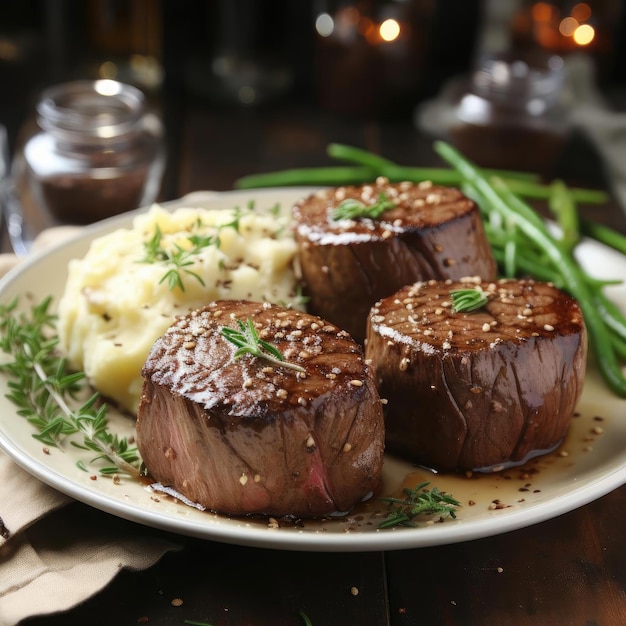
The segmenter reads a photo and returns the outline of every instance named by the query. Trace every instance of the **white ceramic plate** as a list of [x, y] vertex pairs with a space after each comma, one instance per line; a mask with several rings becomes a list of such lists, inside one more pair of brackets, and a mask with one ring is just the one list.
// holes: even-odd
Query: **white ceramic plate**
[[[389, 495], [420, 480], [429, 480], [433, 486], [450, 493], [462, 502], [456, 520], [449, 519], [441, 523], [424, 522], [417, 528], [377, 529], [387, 506], [375, 498], [348, 517], [270, 528], [264, 519], [235, 519], [197, 510], [166, 496], [155, 494], [148, 486], [124, 477], [119, 483], [78, 470], [76, 460], [87, 458], [71, 445], [61, 449], [52, 448], [46, 454], [41, 444], [32, 437], [33, 430], [26, 420], [16, 414], [15, 406], [5, 398], [6, 378], [0, 376], [0, 445], [15, 462], [40, 480], [78, 500], [109, 513], [143, 524], [191, 536], [232, 543], [281, 549], [331, 551], [362, 551], [412, 548], [457, 542], [494, 535], [540, 522], [567, 512], [598, 498], [626, 482], [626, 400], [617, 398], [603, 384], [591, 363], [585, 390], [568, 436], [559, 451], [530, 463], [524, 468], [506, 471], [501, 474], [470, 478], [427, 474], [405, 462], [388, 456], [385, 462], [383, 495]], [[64, 288], [68, 260], [85, 254], [91, 239], [117, 228], [131, 226], [132, 214], [114, 218], [87, 228], [76, 238], [31, 258], [0, 281], [0, 303], [6, 304], [18, 296], [25, 307], [51, 294], [57, 302]], [[228, 208], [254, 200], [257, 206], [289, 205], [310, 190], [293, 188], [244, 192], [197, 193], [169, 205], [189, 205]], [[626, 277], [626, 258], [594, 242], [585, 242], [580, 249], [580, 258], [584, 265], [597, 276], [622, 279]], [[111, 429], [123, 435], [132, 434], [133, 425], [130, 419], [110, 412]], [[626, 310], [626, 287], [611, 287], [611, 296]]]

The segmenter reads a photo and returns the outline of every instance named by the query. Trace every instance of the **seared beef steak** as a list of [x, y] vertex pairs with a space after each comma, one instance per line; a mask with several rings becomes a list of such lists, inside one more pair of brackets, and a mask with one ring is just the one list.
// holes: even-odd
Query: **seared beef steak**
[[[321, 191], [294, 205], [295, 235], [299, 248], [303, 278], [310, 298], [309, 310], [345, 329], [359, 342], [364, 340], [368, 312], [376, 301], [417, 280], [456, 278], [468, 275], [481, 275], [486, 281], [495, 278], [496, 267], [477, 206], [457, 189], [422, 183], [418, 185], [408, 182], [391, 184], [383, 177], [370, 185], [342, 187]], [[376, 204], [382, 199], [393, 206], [376, 218], [333, 219], [333, 212], [346, 200], [354, 199], [366, 205]]]
[[[255, 513], [282, 516], [314, 517], [349, 511], [355, 504], [371, 495], [381, 479], [384, 439], [382, 407], [375, 383], [360, 346], [344, 331], [312, 315], [272, 305], [241, 301], [218, 301], [178, 319], [154, 345], [143, 370], [144, 386], [137, 419], [137, 445], [151, 477], [214, 511], [238, 515]], [[236, 347], [221, 334], [224, 326], [238, 329], [237, 320], [253, 321], [261, 339], [276, 347], [288, 362], [304, 367], [304, 373], [247, 354], [235, 361]]]
[[[584, 382], [587, 348], [586, 333], [580, 308], [574, 300], [553, 286], [528, 280], [506, 280], [490, 283], [468, 278], [463, 281], [427, 281], [408, 286], [373, 306], [368, 322], [366, 356], [372, 361], [381, 396], [389, 401], [385, 409], [387, 450], [409, 457], [419, 464], [441, 470], [493, 470], [520, 462], [556, 447], [565, 436]], [[473, 312], [453, 312], [451, 305], [451, 290], [480, 288], [489, 298], [485, 307]]]

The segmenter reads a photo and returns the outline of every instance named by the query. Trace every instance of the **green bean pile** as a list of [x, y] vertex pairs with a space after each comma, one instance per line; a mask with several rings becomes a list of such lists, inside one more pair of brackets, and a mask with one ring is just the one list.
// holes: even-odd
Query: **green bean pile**
[[[435, 184], [459, 186], [480, 208], [487, 235], [502, 277], [531, 276], [538, 280], [553, 282], [577, 300], [582, 310], [589, 336], [589, 344], [601, 375], [608, 387], [619, 396], [626, 397], [626, 379], [623, 366], [626, 361], [626, 315], [602, 292], [605, 286], [617, 282], [599, 280], [588, 275], [576, 260], [574, 252], [582, 236], [588, 236], [626, 255], [626, 237], [607, 227], [578, 217], [577, 203], [600, 203], [608, 201], [608, 194], [601, 191], [567, 187], [561, 180], [545, 185], [533, 173], [480, 169], [447, 143], [438, 140], [433, 147], [450, 168], [423, 168], [402, 166], [365, 150], [341, 144], [329, 144], [328, 155], [351, 165], [287, 170], [243, 177], [236, 182], [236, 188], [247, 188], [298, 185], [314, 185], [333, 186], [371, 182], [378, 176], [386, 177], [392, 182], [430, 180]], [[554, 234], [540, 215], [527, 203], [526, 199], [545, 199], [558, 226], [558, 233]]]

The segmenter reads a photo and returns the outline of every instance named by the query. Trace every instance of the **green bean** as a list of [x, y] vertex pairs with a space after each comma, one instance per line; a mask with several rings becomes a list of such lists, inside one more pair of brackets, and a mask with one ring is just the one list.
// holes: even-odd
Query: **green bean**
[[571, 253], [580, 240], [580, 228], [577, 208], [570, 191], [564, 183], [560, 180], [554, 180], [550, 186], [549, 207], [562, 231], [561, 237], [561, 241], [568, 253]]
[[618, 336], [613, 336], [613, 343], [616, 354], [623, 360], [626, 360], [626, 341], [622, 339]]
[[372, 180], [374, 176], [371, 168], [355, 166], [330, 166], [325, 167], [290, 169], [267, 173], [253, 174], [238, 179], [235, 183], [235, 187], [239, 189], [245, 189], [267, 187], [296, 186], [329, 186], [364, 183]]
[[500, 181], [497, 190], [472, 163], [467, 160], [455, 149], [447, 143], [439, 141], [435, 143], [435, 149], [443, 159], [460, 172], [468, 183], [489, 202], [490, 206], [501, 214], [506, 220], [514, 224], [532, 241], [543, 250], [564, 282], [565, 288], [578, 302], [581, 308], [590, 339], [590, 343], [600, 372], [607, 385], [618, 395], [626, 398], [626, 378], [622, 371], [616, 355], [610, 331], [597, 309], [594, 296], [585, 279], [585, 274], [573, 258], [543, 225], [539, 225], [536, 218], [529, 217], [534, 213], [531, 207], [525, 205]]
[[[440, 168], [420, 168], [400, 165], [388, 159], [359, 148], [339, 143], [332, 143], [327, 146], [327, 153], [330, 157], [369, 167], [378, 175], [386, 176], [391, 182], [409, 181], [418, 182], [434, 178], [433, 183], [454, 185], [460, 183], [458, 175], [454, 170], [444, 170]], [[537, 173], [508, 170], [486, 169], [481, 170], [486, 177], [498, 176], [506, 180], [507, 184], [514, 193], [532, 199], [549, 199], [552, 192], [551, 186], [540, 183], [540, 177]], [[590, 204], [599, 204], [607, 202], [609, 196], [605, 191], [576, 188], [571, 188], [567, 191], [573, 201]]]
[[290, 186], [333, 186], [368, 183], [373, 181], [379, 176], [385, 176], [392, 182], [400, 182], [405, 181], [419, 182], [427, 180], [440, 185], [457, 185], [461, 183], [461, 178], [455, 170], [444, 168], [425, 167], [421, 168], [394, 166], [393, 168], [375, 169], [362, 165], [334, 166], [292, 169], [250, 175], [237, 179], [234, 186], [238, 189]]
[[[507, 176], [501, 176], [506, 179], [511, 192], [529, 199], [545, 200], [549, 198], [550, 194], [550, 186], [543, 184], [530, 181], [517, 180]], [[580, 203], [589, 204], [605, 204], [609, 199], [609, 194], [603, 191], [599, 190], [579, 188], [570, 188], [569, 192], [573, 200]]]
[[626, 255], [626, 236], [604, 225], [594, 222], [590, 220], [582, 219], [580, 223], [582, 233]]
[[[513, 273], [502, 273], [506, 277], [511, 278], [515, 276], [530, 276], [538, 280], [551, 283], [560, 288], [564, 287], [561, 277], [548, 265], [537, 262], [525, 255], [517, 254], [516, 261], [517, 271]], [[501, 248], [493, 251], [495, 259], [500, 267], [504, 267], [504, 252]]]
[[396, 167], [396, 164], [388, 159], [363, 149], [338, 143], [332, 143], [327, 146], [327, 153], [330, 157], [369, 167], [374, 170], [383, 171], [384, 169]]
[[[417, 182], [430, 179], [428, 177], [421, 174], [435, 171], [440, 182], [448, 174], [451, 182], [459, 182], [459, 175], [452, 169], [443, 170], [442, 168], [420, 168], [400, 165], [388, 159], [357, 147], [336, 143], [332, 143], [327, 146], [327, 154], [331, 157], [370, 167], [378, 171], [379, 175], [387, 176], [398, 181], [406, 180]], [[523, 172], [508, 170], [488, 169], [484, 172], [490, 175], [496, 175], [508, 179], [531, 182], [539, 180], [539, 175], [531, 172]]]
[[626, 340], [626, 318], [619, 308], [599, 289], [596, 289], [594, 295], [597, 308], [599, 313], [604, 320], [606, 325], [622, 338]]

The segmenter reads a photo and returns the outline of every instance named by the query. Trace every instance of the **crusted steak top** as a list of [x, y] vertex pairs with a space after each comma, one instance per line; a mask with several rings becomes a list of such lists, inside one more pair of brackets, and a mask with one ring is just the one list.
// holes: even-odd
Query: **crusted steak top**
[[[294, 204], [293, 211], [297, 235], [314, 243], [325, 245], [342, 245], [390, 238], [403, 232], [441, 225], [478, 210], [476, 204], [457, 189], [452, 187], [436, 186], [428, 181], [417, 184], [410, 182], [390, 183], [386, 178], [380, 177], [373, 183], [356, 186], [344, 186], [320, 191]], [[335, 219], [332, 214], [345, 200], [355, 200], [366, 206], [383, 202], [391, 206], [376, 218], [362, 217], [355, 219]]]
[[[486, 283], [477, 277], [468, 277], [457, 281], [426, 281], [407, 286], [392, 296], [376, 303], [370, 314], [371, 331], [410, 348], [428, 351], [472, 351], [495, 347], [505, 341], [520, 343], [533, 338], [548, 338], [584, 333], [583, 317], [578, 302], [551, 284], [527, 280], [500, 280]], [[470, 312], [456, 312], [453, 307], [451, 291], [477, 289], [488, 298], [486, 304], [477, 310]]]
[[[208, 409], [218, 408], [234, 416], [270, 417], [278, 412], [307, 406], [329, 392], [339, 401], [342, 395], [358, 396], [361, 391], [371, 391], [373, 379], [360, 347], [346, 332], [316, 316], [266, 303], [227, 300], [214, 302], [187, 315], [178, 317], [165, 334], [156, 341], [146, 361], [142, 374], [153, 382]], [[260, 338], [280, 351], [286, 362], [300, 366], [304, 372], [270, 363], [266, 359], [245, 354], [235, 361], [236, 346], [222, 335], [223, 327], [238, 329], [237, 320], [245, 321], [251, 319]]]

